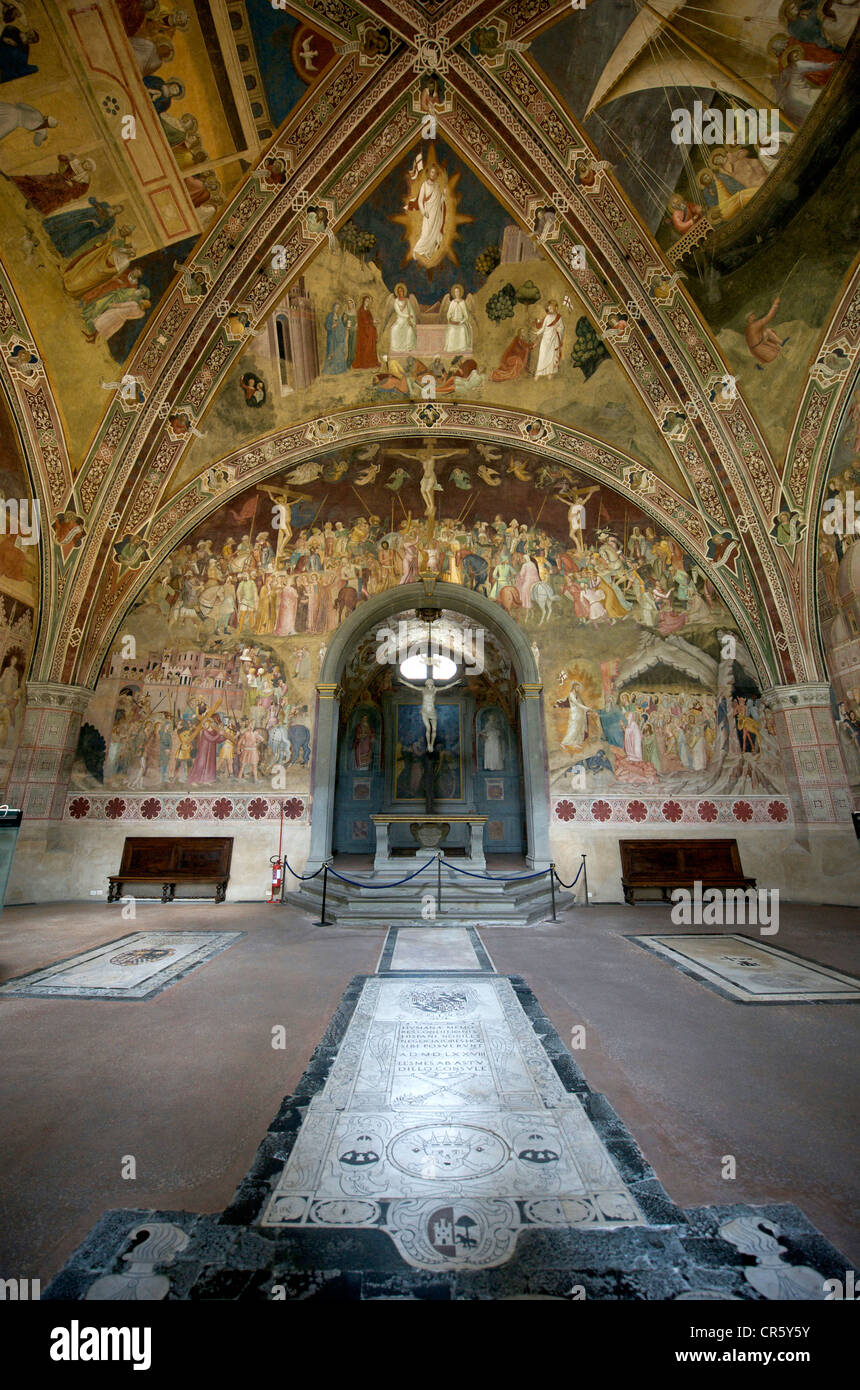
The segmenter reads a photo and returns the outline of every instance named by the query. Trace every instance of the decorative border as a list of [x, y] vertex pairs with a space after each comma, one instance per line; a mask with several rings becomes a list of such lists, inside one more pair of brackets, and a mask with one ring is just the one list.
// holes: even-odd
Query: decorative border
[[754, 795], [733, 797], [719, 796], [653, 796], [629, 797], [608, 794], [604, 796], [559, 798], [553, 803], [552, 818], [553, 823], [626, 824], [730, 824], [782, 825], [792, 823], [794, 819], [790, 800], [784, 796]]
[[134, 794], [72, 793], [67, 796], [63, 820], [142, 821], [245, 821], [279, 820], [283, 805], [285, 820], [309, 823], [309, 797], [291, 794], [277, 798], [256, 794]]

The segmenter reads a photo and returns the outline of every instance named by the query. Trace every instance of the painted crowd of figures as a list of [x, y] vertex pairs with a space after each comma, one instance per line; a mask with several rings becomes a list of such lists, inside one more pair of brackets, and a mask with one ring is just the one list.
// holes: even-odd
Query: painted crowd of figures
[[704, 772], [739, 755], [748, 755], [755, 761], [778, 766], [779, 753], [774, 719], [756, 696], [713, 695], [701, 689], [614, 692], [599, 709], [588, 705], [582, 698], [582, 682], [572, 680], [567, 697], [555, 702], [555, 707], [568, 709], [568, 724], [559, 746], [574, 755], [604, 745], [573, 764], [572, 775], [575, 786], [583, 773], [611, 773], [617, 782], [633, 785], [656, 783], [663, 779]]
[[210, 786], [217, 783], [254, 783], [270, 778], [276, 767], [307, 766], [311, 751], [306, 704], [292, 702], [283, 672], [270, 655], [256, 649], [248, 658], [247, 672], [218, 697], [194, 683], [187, 685], [155, 679], [138, 690], [126, 687], [119, 696], [103, 768], [104, 785], [140, 790], [163, 786]]
[[633, 526], [625, 542], [610, 527], [600, 526], [587, 546], [578, 522], [586, 503], [571, 493], [569, 540], [515, 518], [468, 523], [451, 518], [428, 522], [409, 518], [393, 525], [372, 514], [349, 523], [328, 521], [293, 532], [289, 526], [273, 533], [266, 530], [214, 542], [209, 538], [179, 546], [147, 588], [142, 601], [157, 606], [171, 626], [188, 620], [207, 634], [226, 636], [234, 632], [289, 637], [298, 633], [321, 634], [331, 631], [363, 601], [387, 589], [415, 581], [426, 570], [490, 596], [515, 618], [544, 623], [559, 604], [565, 621], [608, 625], [627, 617], [664, 635], [698, 624], [714, 625], [717, 595], [701, 568], [688, 562], [677, 543], [649, 526]]

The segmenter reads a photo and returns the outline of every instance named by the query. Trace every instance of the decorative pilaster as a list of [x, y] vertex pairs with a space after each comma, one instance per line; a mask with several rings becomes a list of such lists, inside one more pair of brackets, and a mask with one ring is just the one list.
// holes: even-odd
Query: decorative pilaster
[[522, 682], [518, 687], [525, 809], [528, 848], [525, 860], [531, 869], [540, 870], [550, 865], [549, 829], [549, 812], [546, 749], [541, 682]]
[[309, 855], [304, 871], [311, 873], [320, 867], [331, 855], [334, 814], [335, 780], [334, 773], [337, 763], [340, 688], [338, 682], [320, 682], [316, 684], [317, 702], [311, 773], [311, 833]]
[[5, 793], [7, 804], [21, 809], [25, 820], [62, 819], [70, 775], [82, 719], [93, 693], [88, 688], [55, 683], [27, 682], [27, 706]]
[[833, 718], [829, 683], [805, 683], [773, 687], [764, 692], [763, 700], [773, 712], [786, 775], [787, 789], [794, 803], [795, 817], [798, 822], [823, 823], [851, 820], [852, 799], [841, 751], [838, 732]]

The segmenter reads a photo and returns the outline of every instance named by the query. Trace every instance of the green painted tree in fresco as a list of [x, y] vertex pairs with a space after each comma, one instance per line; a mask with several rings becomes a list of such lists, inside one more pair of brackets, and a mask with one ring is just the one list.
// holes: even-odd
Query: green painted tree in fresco
[[475, 259], [475, 271], [478, 276], [486, 279], [499, 264], [501, 259], [501, 253], [498, 245], [490, 245]]
[[508, 283], [488, 300], [486, 307], [487, 316], [494, 322], [500, 322], [505, 319], [513, 317], [516, 300], [516, 291], [513, 285]]
[[354, 222], [350, 220], [343, 226], [338, 234], [338, 239], [342, 247], [364, 262], [377, 244], [377, 239], [375, 234], [357, 227]]
[[586, 381], [591, 376], [603, 360], [610, 355], [587, 316], [582, 316], [576, 323], [576, 335], [570, 358], [571, 363], [582, 371]]

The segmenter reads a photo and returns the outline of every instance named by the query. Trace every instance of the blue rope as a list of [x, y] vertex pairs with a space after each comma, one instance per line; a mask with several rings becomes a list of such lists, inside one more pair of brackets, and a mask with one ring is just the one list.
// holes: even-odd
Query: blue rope
[[285, 855], [284, 858], [284, 863], [291, 874], [297, 879], [301, 881], [306, 881], [314, 878], [320, 874], [325, 866], [321, 866], [317, 871], [309, 875], [301, 875], [292, 869]]
[[565, 884], [553, 867], [553, 872], [559, 885], [567, 889], [573, 888], [576, 884], [583, 871], [584, 865], [584, 861], [580, 863], [580, 867], [574, 879], [571, 883], [566, 883]]
[[465, 869], [443, 859], [442, 863], [447, 867], [465, 875], [490, 881], [515, 882], [527, 881], [545, 875], [549, 870], [543, 870], [530, 874], [514, 876], [508, 876], [500, 875], [496, 876]]
[[344, 876], [329, 866], [329, 872], [342, 881], [356, 887], [372, 889], [383, 890], [404, 884], [412, 880], [425, 870], [428, 866], [436, 862], [435, 859], [429, 859], [419, 869], [401, 880], [382, 883], [373, 883], [354, 880]]

